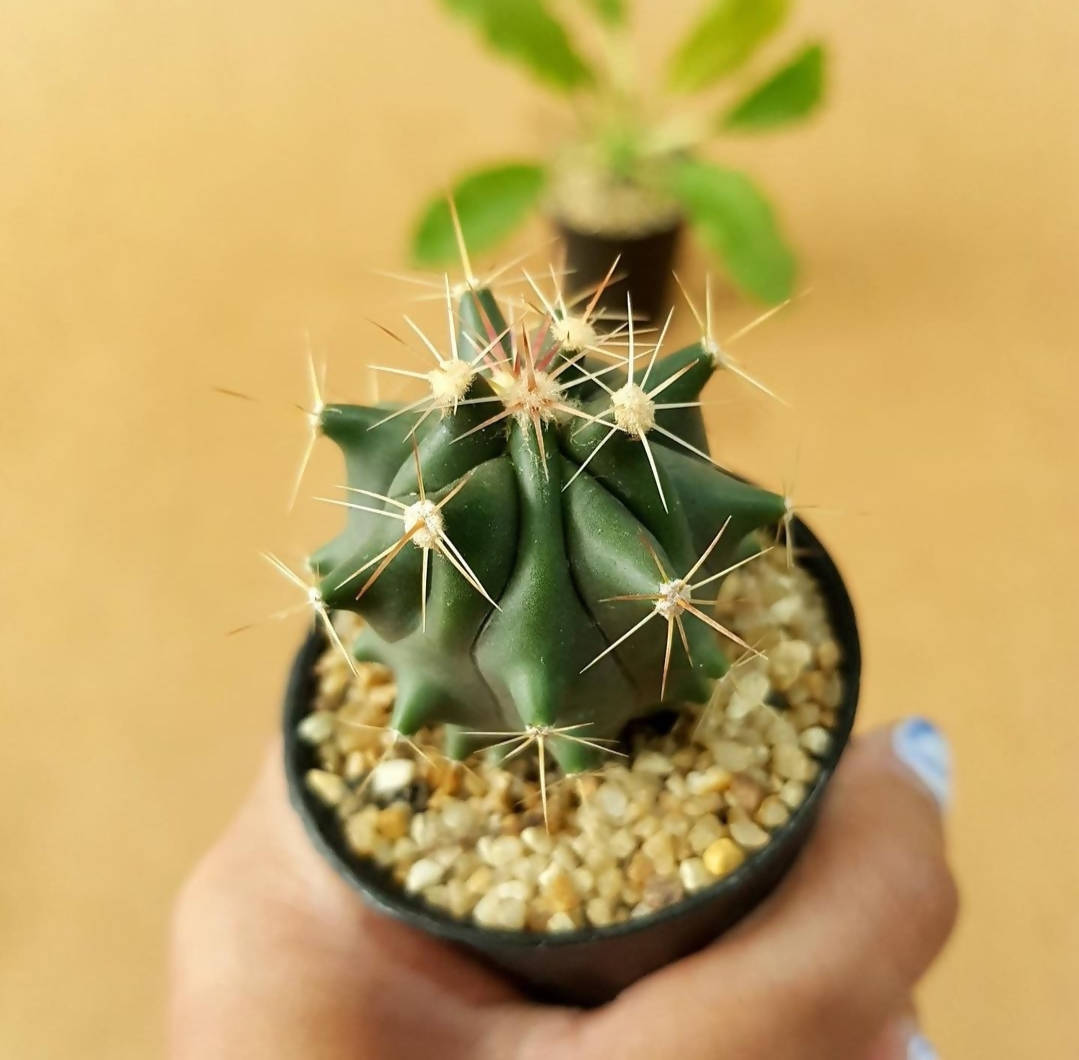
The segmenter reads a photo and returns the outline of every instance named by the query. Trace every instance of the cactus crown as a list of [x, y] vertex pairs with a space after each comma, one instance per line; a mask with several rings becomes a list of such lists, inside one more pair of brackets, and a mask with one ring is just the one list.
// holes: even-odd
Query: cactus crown
[[441, 350], [416, 329], [436, 364], [426, 372], [411, 372], [427, 389], [423, 399], [401, 407], [317, 403], [311, 422], [343, 451], [348, 483], [338, 503], [347, 509], [347, 526], [308, 560], [320, 584], [311, 592], [316, 607], [357, 611], [366, 621], [351, 651], [357, 659], [383, 662], [396, 672], [397, 694], [391, 726], [406, 737], [424, 725], [442, 725], [446, 752], [459, 757], [481, 746], [538, 736], [567, 772], [590, 768], [628, 722], [675, 701], [703, 701], [729, 665], [723, 647], [741, 641], [716, 623], [710, 606], [723, 573], [756, 553], [755, 531], [784, 520], [785, 500], [722, 472], [709, 457], [698, 397], [717, 367], [729, 366], [706, 328], [701, 341], [660, 357], [661, 340], [643, 349], [631, 315], [601, 341], [594, 299], [580, 312], [556, 293], [550, 298], [528, 277], [543, 306], [541, 320], [509, 325], [493, 292], [476, 280], [453, 294], [445, 283], [449, 340]]

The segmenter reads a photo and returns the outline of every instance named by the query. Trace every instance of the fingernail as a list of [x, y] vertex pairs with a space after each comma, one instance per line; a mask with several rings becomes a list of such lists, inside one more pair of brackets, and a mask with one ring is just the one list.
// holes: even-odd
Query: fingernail
[[920, 1034], [915, 1034], [908, 1040], [907, 1053], [907, 1060], [939, 1060], [938, 1054], [930, 1042]]
[[[900, 723], [893, 731], [892, 743], [895, 754], [919, 779], [943, 809], [950, 805], [952, 768], [950, 747], [942, 732], [925, 718], [913, 718]], [[936, 1054], [931, 1051], [924, 1056], [932, 1057]], [[911, 1056], [921, 1055], [912, 1052]]]

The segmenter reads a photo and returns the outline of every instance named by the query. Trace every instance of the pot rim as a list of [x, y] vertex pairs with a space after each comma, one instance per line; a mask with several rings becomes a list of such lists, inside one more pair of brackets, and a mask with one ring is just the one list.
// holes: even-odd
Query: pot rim
[[686, 215], [680, 211], [668, 220], [662, 220], [635, 230], [603, 230], [593, 227], [584, 227], [569, 220], [558, 209], [550, 208], [545, 211], [548, 220], [564, 235], [571, 235], [580, 239], [589, 239], [612, 244], [625, 244], [644, 243], [654, 239], [667, 238], [676, 235], [686, 227], [687, 221]]
[[372, 862], [346, 850], [339, 822], [332, 809], [319, 804], [302, 780], [307, 768], [313, 768], [312, 750], [298, 739], [296, 724], [307, 711], [314, 677], [313, 664], [324, 649], [325, 635], [319, 628], [313, 628], [292, 665], [284, 703], [284, 763], [290, 800], [318, 850], [365, 901], [378, 910], [433, 935], [483, 950], [495, 946], [520, 950], [568, 947], [648, 931], [738, 891], [746, 882], [767, 871], [773, 861], [783, 856], [787, 842], [805, 833], [850, 738], [859, 699], [862, 657], [855, 613], [846, 584], [828, 550], [797, 515], [792, 520], [793, 545], [824, 597], [834, 637], [841, 649], [842, 694], [831, 743], [805, 799], [759, 851], [750, 853], [740, 867], [715, 883], [653, 913], [603, 927], [590, 926], [552, 934], [480, 927], [471, 921], [458, 920], [427, 905], [389, 880], [387, 872]]

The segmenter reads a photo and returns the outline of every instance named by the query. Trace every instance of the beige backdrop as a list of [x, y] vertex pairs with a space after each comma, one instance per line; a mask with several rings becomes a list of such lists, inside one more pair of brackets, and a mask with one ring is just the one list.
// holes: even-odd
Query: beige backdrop
[[[166, 919], [177, 881], [229, 815], [275, 722], [283, 672], [301, 626], [268, 627], [228, 640], [223, 631], [293, 600], [254, 555], [267, 546], [297, 558], [336, 521], [309, 502], [285, 516], [286, 487], [301, 445], [302, 329], [330, 356], [331, 394], [367, 398], [365, 360], [398, 356], [364, 316], [392, 321], [404, 306], [401, 289], [367, 269], [401, 264], [404, 232], [418, 201], [461, 163], [531, 149], [557, 129], [557, 112], [515, 72], [485, 58], [462, 29], [439, 18], [433, 0], [193, 1], [5, 0], [0, 6], [0, 499], [2, 907], [0, 911], [0, 1056], [142, 1060], [159, 1052]], [[832, 0], [804, 6], [796, 27], [823, 27], [835, 47], [834, 103], [811, 129], [725, 148], [775, 192], [814, 293], [740, 346], [753, 368], [796, 404], [790, 413], [720, 379], [711, 426], [730, 463], [778, 484], [800, 458], [799, 497], [839, 510], [814, 520], [841, 558], [860, 607], [867, 650], [865, 724], [919, 710], [940, 717], [956, 743], [960, 776], [951, 832], [966, 905], [957, 936], [923, 991], [927, 1025], [948, 1058], [1076, 1055], [1077, 923], [1075, 636], [1079, 630], [1075, 565], [1079, 219], [1079, 12], [1068, 0], [887, 4]], [[657, 56], [694, 5], [640, 0]], [[320, 449], [310, 486], [334, 480], [333, 455]], [[250, 392], [258, 404], [215, 396], [214, 384]], [[725, 305], [732, 330], [752, 310]]]

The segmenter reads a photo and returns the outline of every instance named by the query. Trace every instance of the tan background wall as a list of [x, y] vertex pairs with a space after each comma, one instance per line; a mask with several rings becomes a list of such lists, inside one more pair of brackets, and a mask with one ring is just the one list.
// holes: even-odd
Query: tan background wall
[[[397, 356], [363, 318], [395, 319], [401, 290], [365, 267], [401, 265], [402, 233], [419, 199], [465, 161], [532, 148], [558, 116], [519, 74], [487, 59], [426, 0], [110, 2], [0, 2], [0, 662], [0, 1056], [143, 1058], [158, 1054], [163, 950], [168, 903], [184, 871], [228, 816], [274, 723], [283, 670], [301, 627], [269, 627], [229, 640], [223, 631], [292, 600], [254, 556], [264, 546], [297, 557], [335, 522], [309, 502], [287, 519], [283, 502], [304, 429], [288, 403], [302, 397], [302, 329], [330, 356], [332, 394], [367, 398], [364, 360]], [[714, 410], [713, 431], [731, 464], [778, 484], [801, 445], [800, 497], [843, 510], [815, 519], [853, 582], [867, 641], [866, 723], [920, 710], [939, 717], [955, 739], [960, 763], [953, 846], [967, 905], [957, 937], [923, 992], [927, 1023], [947, 1058], [1075, 1056], [1079, 970], [1075, 667], [1077, 497], [1079, 185], [1079, 9], [1067, 0], [886, 4], [833, 0], [804, 5], [797, 24], [825, 28], [835, 48], [834, 104], [812, 129], [727, 148], [776, 194], [815, 291], [740, 347], [748, 362], [797, 405], [790, 413], [719, 380], [714, 394], [738, 401]], [[691, 4], [640, 0], [656, 55], [685, 23]], [[310, 485], [335, 479], [333, 455], [320, 449]], [[214, 396], [214, 384], [259, 395], [258, 405]], [[725, 306], [732, 330], [752, 310]]]

